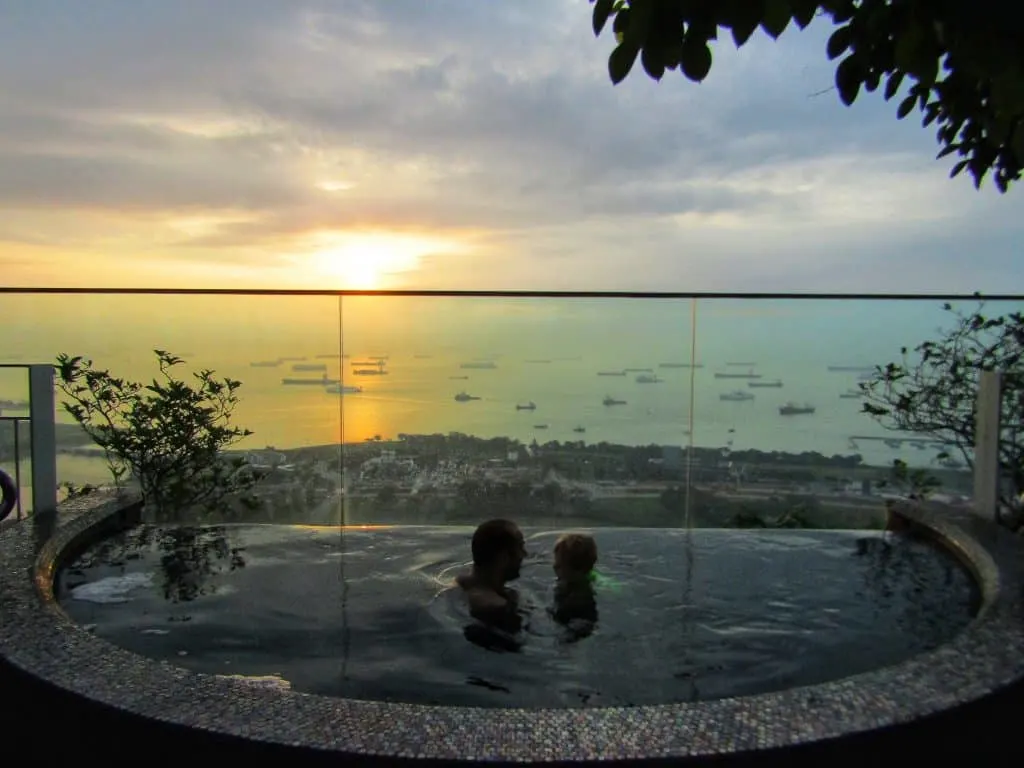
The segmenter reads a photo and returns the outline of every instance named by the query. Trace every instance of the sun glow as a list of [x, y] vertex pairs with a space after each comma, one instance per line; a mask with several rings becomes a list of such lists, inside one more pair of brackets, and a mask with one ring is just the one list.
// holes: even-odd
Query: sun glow
[[325, 279], [337, 284], [329, 286], [342, 289], [369, 290], [391, 287], [396, 276], [417, 270], [423, 257], [433, 253], [450, 252], [458, 249], [458, 244], [431, 237], [381, 232], [359, 233], [332, 233], [319, 236], [308, 259], [310, 266]]

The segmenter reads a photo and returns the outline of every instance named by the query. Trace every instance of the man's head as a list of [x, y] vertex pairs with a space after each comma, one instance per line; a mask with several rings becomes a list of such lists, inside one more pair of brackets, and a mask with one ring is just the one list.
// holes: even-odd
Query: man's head
[[588, 577], [595, 565], [598, 557], [596, 541], [589, 535], [572, 533], [561, 535], [554, 545], [554, 569], [559, 579], [582, 579]]
[[494, 573], [505, 582], [519, 577], [521, 564], [526, 555], [524, 538], [516, 523], [502, 519], [494, 519], [479, 525], [474, 533], [471, 545], [474, 568]]

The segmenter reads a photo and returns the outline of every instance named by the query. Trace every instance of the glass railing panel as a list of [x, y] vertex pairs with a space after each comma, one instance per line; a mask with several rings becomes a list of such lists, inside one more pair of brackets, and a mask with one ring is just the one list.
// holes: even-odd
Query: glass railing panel
[[[242, 382], [230, 424], [253, 432], [230, 447], [232, 451], [259, 466], [267, 476], [258, 486], [259, 505], [243, 515], [246, 520], [265, 522], [336, 523], [340, 513], [340, 403], [329, 387], [341, 379], [337, 297], [146, 295], [86, 295], [49, 296], [5, 295], [5, 359], [32, 362], [53, 362], [60, 353], [84, 356], [116, 376], [147, 383], [159, 374], [155, 349], [165, 350], [185, 361], [174, 369], [177, 378], [189, 379], [204, 368]], [[58, 482], [75, 486], [111, 484], [111, 476], [101, 452], [60, 404], [67, 398], [57, 391]], [[31, 475], [23, 462], [22, 476], [25, 483]], [[6, 377], [0, 397], [7, 397]]]
[[472, 524], [493, 517], [510, 517], [533, 526], [683, 526], [685, 517], [685, 449], [688, 443], [691, 348], [690, 301], [575, 298], [345, 297], [342, 312], [346, 360], [343, 428], [346, 451], [346, 520], [351, 523], [398, 522]]
[[[701, 497], [700, 509], [712, 509], [723, 521], [757, 525], [768, 522], [795, 524], [807, 513], [818, 527], [856, 527], [880, 525], [883, 499], [924, 491], [933, 499], [966, 504], [972, 491], [973, 448], [968, 434], [958, 437], [946, 427], [959, 421], [971, 424], [977, 375], [970, 374], [961, 382], [961, 397], [952, 409], [948, 394], [931, 401], [930, 414], [917, 406], [896, 416], [899, 393], [917, 391], [924, 382], [939, 392], [944, 388], [933, 367], [922, 369], [921, 343], [944, 339], [959, 321], [939, 300], [801, 300], [700, 300], [697, 313], [696, 356], [704, 364], [697, 388], [694, 436], [697, 447], [692, 498]], [[878, 373], [891, 363], [904, 366], [912, 376], [921, 371], [926, 377], [888, 382]], [[984, 312], [995, 315], [1020, 309], [1020, 303], [988, 302]], [[873, 416], [865, 411], [865, 403], [890, 410], [888, 415]], [[952, 308], [971, 312], [978, 304], [969, 300]]]
[[[15, 509], [10, 512], [8, 519], [16, 519], [29, 513], [32, 509], [30, 445], [28, 423], [28, 375], [26, 369], [18, 367], [0, 368], [0, 467], [18, 486], [19, 502]], [[0, 362], [18, 366], [21, 362], [12, 358], [5, 360], [0, 358]]]

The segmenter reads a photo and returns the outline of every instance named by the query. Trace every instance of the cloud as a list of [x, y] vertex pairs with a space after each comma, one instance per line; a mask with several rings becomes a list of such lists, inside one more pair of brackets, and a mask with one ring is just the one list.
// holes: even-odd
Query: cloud
[[[824, 49], [828, 28], [786, 33], [777, 44], [761, 36], [740, 52], [728, 41], [717, 43], [711, 78], [698, 87], [674, 72], [654, 84], [641, 71], [612, 88], [605, 71], [609, 42], [590, 33], [588, 4], [572, 0], [327, 2], [102, 0], [86, 5], [42, 0], [14, 7], [0, 33], [0, 207], [0, 262], [27, 276], [25, 265], [8, 263], [2, 244], [92, 250], [102, 246], [146, 278], [146, 264], [249, 264], [272, 279], [316, 235], [387, 231], [460, 244], [423, 254], [413, 267], [389, 271], [388, 284], [443, 288], [540, 288], [914, 290], [923, 275], [945, 290], [1020, 290], [1024, 273], [1009, 256], [1022, 230], [1008, 197], [973, 190], [966, 180], [948, 181], [928, 129], [894, 120], [894, 106], [868, 94], [850, 110], [838, 103]], [[309, 274], [308, 284], [320, 286], [325, 275]]]

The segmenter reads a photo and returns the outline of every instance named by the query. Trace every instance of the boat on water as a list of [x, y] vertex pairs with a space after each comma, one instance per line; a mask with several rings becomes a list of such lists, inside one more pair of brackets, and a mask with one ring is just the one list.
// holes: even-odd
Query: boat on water
[[758, 362], [741, 361], [736, 362], [727, 362], [725, 366], [734, 367], [743, 367], [752, 368], [756, 366]]
[[282, 360], [269, 360], [265, 361], [256, 361], [250, 362], [250, 367], [264, 367], [271, 368], [280, 366]]
[[863, 393], [859, 390], [849, 389], [838, 396], [842, 399], [858, 399], [863, 397]]
[[548, 429], [549, 425], [547, 424], [536, 424], [535, 426], [534, 424], [534, 429], [540, 430], [544, 430]]
[[760, 381], [756, 380], [748, 381], [747, 386], [750, 388], [781, 388], [785, 385], [782, 380], [777, 379], [775, 380]]
[[8, 409], [9, 410], [28, 410], [30, 406], [29, 401], [19, 400], [0, 399], [0, 410]]
[[339, 382], [327, 386], [325, 391], [332, 394], [355, 394], [363, 392], [363, 388], [359, 386], [349, 385], [343, 385]]
[[321, 371], [326, 372], [327, 368], [326, 364], [310, 363], [300, 363], [292, 365], [292, 370], [296, 372], [319, 372]]
[[387, 361], [390, 357], [385, 355], [383, 356], [370, 356], [367, 358], [376, 362], [380, 362]]
[[754, 380], [763, 378], [762, 374], [756, 374], [752, 369], [745, 373], [723, 372], [716, 372], [714, 375], [716, 379], [747, 379]]
[[575, 433], [584, 433], [586, 432], [586, 428], [582, 426], [578, 426], [573, 429], [574, 434]]
[[365, 376], [378, 376], [389, 375], [388, 371], [382, 368], [360, 368], [352, 371], [352, 375]]
[[664, 363], [659, 363], [657, 367], [664, 369], [696, 369], [703, 368], [704, 364], [679, 363], [668, 362]]
[[477, 361], [473, 362], [462, 363], [459, 368], [463, 369], [488, 370], [496, 369], [497, 365], [491, 361]]
[[837, 365], [831, 365], [826, 367], [829, 372], [846, 372], [869, 373], [874, 372], [874, 367], [870, 366], [859, 366]]
[[384, 361], [370, 358], [363, 360], [351, 361], [350, 365], [354, 367], [384, 367]]
[[469, 378], [468, 376], [462, 375], [460, 376], [450, 376], [449, 379], [452, 380], [468, 380]]
[[614, 398], [610, 396], [606, 396], [602, 401], [604, 406], [626, 405], [627, 401]]
[[779, 413], [784, 416], [793, 415], [814, 414], [817, 408], [809, 404], [798, 404], [793, 402], [789, 402], [779, 407]]
[[516, 411], [523, 410], [532, 411], [536, 409], [536, 404], [532, 401], [525, 404], [516, 404]]
[[467, 402], [471, 401], [480, 400], [481, 398], [477, 396], [470, 395], [463, 390], [454, 396], [455, 401], [460, 402]]
[[340, 383], [339, 379], [330, 379], [325, 372], [321, 378], [282, 378], [282, 385], [288, 385], [326, 386]]
[[600, 371], [596, 374], [599, 376], [625, 376], [627, 371], [621, 370], [617, 371]]
[[623, 368], [624, 373], [653, 373], [653, 368]]
[[754, 394], [741, 390], [735, 390], [735, 391], [723, 393], [720, 394], [720, 400], [737, 402], [744, 401], [750, 401], [756, 399]]
[[351, 356], [347, 354], [332, 353], [327, 354], [319, 354], [314, 357], [317, 359], [347, 359]]
[[655, 375], [651, 374], [639, 374], [635, 379], [636, 383], [647, 384], [658, 383], [662, 383], [664, 380]]

